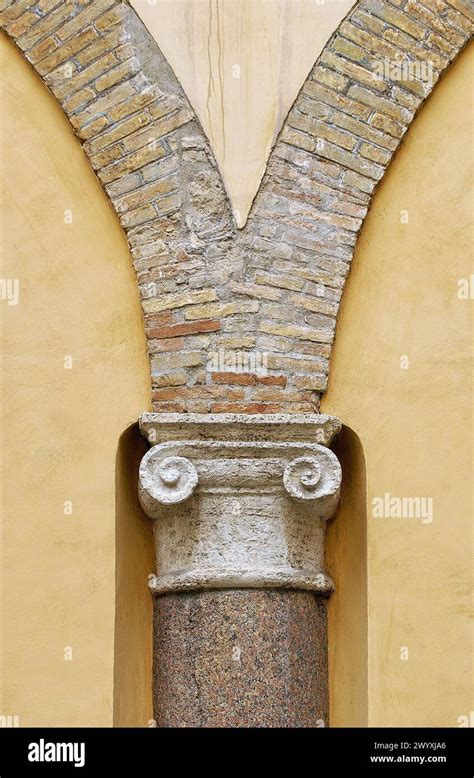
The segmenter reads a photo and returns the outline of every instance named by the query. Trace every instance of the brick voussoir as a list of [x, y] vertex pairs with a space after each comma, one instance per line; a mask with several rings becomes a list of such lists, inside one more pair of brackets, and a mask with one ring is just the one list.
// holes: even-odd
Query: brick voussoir
[[40, 17], [30, 10], [27, 11], [11, 23], [6, 26], [7, 33], [11, 36], [15, 36], [21, 35], [24, 31], [29, 29], [33, 23], [35, 23]]
[[143, 130], [139, 130], [130, 134], [124, 141], [124, 147], [127, 152], [137, 151], [150, 143], [163, 139], [172, 134], [178, 129], [193, 120], [193, 116], [190, 110], [185, 106], [180, 107], [154, 121], [150, 126]]
[[379, 96], [370, 89], [354, 84], [349, 88], [349, 94], [356, 96], [359, 99], [374, 110], [387, 115], [397, 120], [401, 123], [409, 124], [413, 117], [413, 112], [398, 105], [393, 101], [387, 98]]
[[117, 180], [123, 175], [139, 171], [152, 162], [163, 159], [171, 154], [162, 142], [152, 147], [148, 146], [130, 154], [124, 155], [116, 161], [98, 170], [99, 177], [103, 183], [110, 183]]
[[79, 52], [74, 55], [74, 62], [76, 62], [79, 68], [83, 69], [95, 62], [104, 55], [113, 53], [115, 57], [120, 46], [129, 40], [129, 35], [122, 27], [118, 26], [105, 34], [99, 32], [96, 27], [91, 28], [96, 34], [96, 38]]
[[26, 12], [36, 4], [30, 0], [19, 0], [15, 3], [10, 0], [3, 4], [2, 10], [0, 13], [0, 24], [4, 29], [11, 23], [20, 17], [24, 13]]
[[349, 77], [351, 82], [357, 83], [368, 86], [384, 93], [389, 89], [389, 83], [383, 80], [377, 81], [374, 76], [374, 70], [367, 67], [362, 67], [351, 62], [343, 56], [337, 55], [331, 51], [327, 51], [321, 58], [321, 62], [332, 67], [336, 70], [345, 74]]
[[383, 0], [362, 0], [359, 7], [384, 22], [386, 22], [417, 40], [423, 40], [427, 34], [427, 30], [426, 26], [408, 16], [401, 10], [396, 8]]
[[401, 45], [397, 46], [394, 42], [390, 42], [386, 37], [382, 37], [374, 33], [368, 33], [361, 27], [357, 26], [356, 19], [342, 23], [341, 31], [346, 37], [357, 42], [360, 46], [364, 48], [373, 56], [377, 55], [390, 58], [395, 61], [407, 59], [407, 53], [414, 58], [422, 60], [432, 59], [433, 66], [440, 70], [446, 66], [446, 58], [440, 56], [424, 43], [410, 38], [394, 28], [387, 27], [381, 35], [386, 35], [389, 31], [400, 39]]
[[395, 151], [399, 144], [398, 139], [394, 139], [390, 134], [376, 129], [362, 121], [355, 119], [351, 119], [348, 115], [341, 112], [335, 112], [333, 116], [333, 120], [336, 125], [349, 130], [360, 141], [367, 140], [381, 147], [391, 151]]
[[453, 8], [472, 22], [474, 21], [474, 9], [470, 0], [446, 0], [447, 5]]
[[73, 95], [78, 91], [94, 82], [97, 77], [107, 72], [111, 68], [117, 65], [117, 60], [113, 52], [109, 52], [86, 67], [79, 70], [73, 59], [60, 66], [45, 77], [46, 82], [54, 92], [58, 99], [64, 99]]
[[370, 109], [363, 103], [355, 99], [351, 99], [347, 94], [338, 92], [317, 82], [317, 70], [312, 77], [306, 81], [302, 88], [302, 93], [316, 100], [320, 100], [324, 103], [347, 113], [352, 116], [355, 115], [361, 118], [367, 119], [370, 115]]
[[114, 205], [118, 213], [121, 213], [134, 208], [148, 203], [153, 202], [161, 196], [170, 194], [177, 191], [177, 175], [172, 175], [160, 179], [156, 182], [144, 185], [119, 198], [114, 198]]
[[459, 47], [463, 45], [466, 36], [460, 33], [446, 21], [441, 18], [440, 15], [435, 13], [417, 0], [407, 0], [405, 8], [430, 30], [434, 31], [454, 46]]
[[151, 121], [149, 115], [146, 111], [142, 111], [124, 119], [118, 122], [112, 127], [105, 130], [97, 135], [91, 140], [84, 144], [84, 148], [87, 154], [91, 156], [101, 151], [107, 151], [118, 142], [122, 140], [135, 130], [146, 125]]
[[62, 42], [66, 42], [72, 37], [81, 32], [84, 28], [90, 24], [94, 24], [104, 13], [116, 4], [116, 0], [93, 0], [88, 5], [84, 6], [75, 17], [63, 25], [58, 31], [58, 36]]
[[98, 37], [97, 31], [93, 27], [89, 26], [85, 30], [66, 45], [57, 47], [54, 51], [46, 56], [43, 54], [36, 56], [33, 49], [25, 52], [27, 59], [32, 63], [39, 74], [44, 76], [57, 67], [65, 62], [71, 57], [79, 52], [94, 41], [97, 41]]
[[470, 20], [453, 8], [446, 4], [447, 9], [445, 13], [444, 18], [448, 20], [451, 25], [465, 36], [470, 36], [473, 32], [473, 21]]
[[77, 12], [77, 6], [72, 2], [63, 2], [59, 7], [45, 16], [37, 16], [35, 22], [29, 27], [28, 31], [18, 37], [16, 41], [17, 45], [23, 50], [27, 50], [32, 48], [47, 36], [56, 33], [66, 21], [73, 17], [75, 12]]

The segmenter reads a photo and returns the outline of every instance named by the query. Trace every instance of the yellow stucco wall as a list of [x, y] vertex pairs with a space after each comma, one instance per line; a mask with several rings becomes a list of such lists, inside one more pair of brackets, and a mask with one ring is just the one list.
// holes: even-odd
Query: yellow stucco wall
[[[125, 238], [114, 213], [59, 106], [23, 58], [4, 37], [0, 48], [3, 88], [1, 112], [2, 208], [1, 214], [2, 278], [19, 279], [19, 304], [0, 303], [2, 332], [1, 403], [2, 494], [1, 599], [2, 634], [0, 643], [3, 686], [1, 690], [0, 715], [19, 716], [20, 726], [103, 726], [112, 724], [114, 673], [114, 630], [116, 626], [123, 684], [133, 676], [135, 698], [126, 700], [128, 712], [116, 713], [116, 719], [145, 724], [151, 717], [150, 695], [151, 615], [145, 575], [151, 569], [141, 516], [125, 529], [119, 519], [118, 526], [141, 578], [133, 599], [123, 596], [124, 558], [117, 558], [117, 591], [121, 604], [121, 620], [115, 626], [115, 469], [120, 470], [123, 453], [118, 450], [121, 435], [150, 404], [150, 390], [144, 333], [137, 288]], [[128, 660], [123, 661], [124, 618], [135, 618], [127, 634]], [[119, 518], [126, 502], [120, 483], [117, 497]], [[72, 515], [64, 515], [65, 501], [72, 501]], [[72, 212], [72, 224], [65, 223], [65, 211]], [[64, 369], [67, 356], [72, 357], [72, 369]], [[128, 581], [138, 574], [133, 568]]]
[[[4, 682], [0, 714], [19, 715], [21, 725], [146, 725], [151, 716], [150, 695], [151, 615], [145, 580], [152, 565], [149, 529], [136, 504], [133, 474], [140, 454], [135, 430], [129, 427], [149, 404], [149, 378], [140, 308], [126, 243], [116, 218], [58, 106], [10, 43], [2, 42], [1, 62], [6, 84], [1, 120], [3, 277], [20, 279], [19, 305], [1, 304], [3, 337], [2, 388], [3, 507], [1, 639], [0, 646]], [[420, 115], [381, 186], [361, 236], [341, 313], [329, 390], [322, 409], [341, 417], [348, 427], [340, 455], [349, 478], [343, 510], [328, 534], [328, 565], [339, 587], [330, 604], [331, 719], [334, 725], [456, 725], [458, 717], [469, 712], [470, 635], [466, 616], [470, 554], [469, 493], [470, 472], [469, 301], [457, 299], [457, 282], [470, 274], [468, 243], [464, 228], [469, 219], [468, 153], [461, 160], [458, 148], [470, 148], [468, 54], [464, 54], [450, 71]], [[364, 483], [367, 476], [367, 509], [375, 495], [433, 496], [435, 520], [429, 525], [412, 520], [364, 518]], [[73, 501], [73, 516], [63, 515], [66, 500]], [[368, 608], [364, 591], [368, 547]], [[257, 165], [262, 165], [268, 148], [262, 144]], [[63, 369], [66, 355], [73, 356], [72, 370]], [[400, 369], [400, 357], [408, 355], [409, 369]], [[408, 210], [409, 224], [400, 223], [400, 211]], [[403, 645], [409, 649], [409, 661], [399, 659]], [[64, 224], [64, 211], [72, 210], [72, 224]], [[65, 647], [72, 647], [72, 661], [64, 661]]]
[[[471, 224], [472, 220], [472, 48], [458, 59], [420, 113], [381, 185], [360, 237], [339, 320], [328, 391], [322, 410], [337, 415], [360, 437], [367, 470], [368, 614], [368, 721], [370, 726], [458, 726], [472, 707], [472, 632], [470, 627], [472, 544], [472, 340], [472, 300], [458, 300], [458, 281], [472, 274]], [[362, 667], [361, 644], [352, 640], [351, 615], [365, 611], [358, 586], [350, 587], [354, 573], [345, 549], [354, 548], [355, 539], [338, 550], [333, 543], [342, 534], [334, 529], [329, 538], [329, 562], [338, 553], [345, 556], [332, 571], [351, 601], [331, 603], [331, 677], [333, 681], [333, 724], [353, 724], [358, 701], [348, 695], [347, 662]], [[384, 495], [433, 498], [433, 522], [412, 518], [371, 518], [372, 498]], [[356, 514], [353, 532], [364, 531]]]

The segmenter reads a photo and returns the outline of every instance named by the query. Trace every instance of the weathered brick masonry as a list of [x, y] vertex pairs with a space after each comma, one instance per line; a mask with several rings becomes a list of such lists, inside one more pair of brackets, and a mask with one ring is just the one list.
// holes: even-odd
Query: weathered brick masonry
[[[468, 0], [361, 0], [337, 29], [305, 82], [281, 130], [246, 226], [238, 231], [211, 149], [177, 80], [145, 28], [128, 5], [116, 0], [0, 0], [1, 24], [62, 105], [116, 211], [127, 236], [141, 294], [150, 360], [155, 411], [268, 413], [317, 411], [321, 393], [325, 390], [339, 304], [360, 229], [374, 191], [415, 114], [437, 80], [470, 38], [474, 4]], [[209, 367], [209, 353], [225, 353], [226, 361], [242, 352], [265, 356], [267, 372], [241, 373]], [[421, 76], [405, 82], [386, 73], [380, 80], [374, 77], [382, 61], [430, 64], [432, 83]]]

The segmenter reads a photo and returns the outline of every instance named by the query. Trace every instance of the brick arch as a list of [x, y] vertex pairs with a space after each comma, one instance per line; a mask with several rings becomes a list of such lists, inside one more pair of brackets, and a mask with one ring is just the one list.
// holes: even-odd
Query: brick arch
[[[173, 72], [130, 6], [117, 0], [4, 0], [0, 0], [2, 25], [62, 105], [126, 232], [141, 294], [149, 350], [154, 410], [189, 412], [315, 412], [326, 386], [339, 305], [358, 235], [374, 192], [415, 114], [439, 78], [469, 39], [473, 14], [469, 0], [434, 0], [426, 5], [418, 0], [360, 0], [332, 36], [302, 87], [278, 137], [245, 227], [238, 231], [210, 146]], [[250, 372], [239, 372], [245, 355]]]

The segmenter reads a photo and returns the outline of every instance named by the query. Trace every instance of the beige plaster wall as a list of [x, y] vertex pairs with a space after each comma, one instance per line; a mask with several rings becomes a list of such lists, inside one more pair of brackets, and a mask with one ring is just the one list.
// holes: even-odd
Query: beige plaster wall
[[235, 213], [237, 224], [243, 225], [265, 169], [269, 151], [299, 90], [326, 42], [354, 4], [354, 0], [130, 0], [133, 6], [157, 42], [176, 74], [197, 114], [210, 141]]
[[[19, 280], [19, 304], [0, 303], [2, 336], [1, 389], [2, 517], [1, 568], [1, 715], [19, 716], [20, 726], [108, 726], [112, 724], [114, 664], [115, 559], [115, 474], [120, 436], [150, 404], [148, 368], [140, 304], [126, 242], [117, 220], [61, 110], [23, 58], [4, 37], [0, 49], [3, 84], [1, 112], [1, 210], [2, 278]], [[146, 580], [149, 567], [146, 544], [139, 541], [148, 530], [139, 525], [134, 535], [130, 528], [125, 532], [141, 577], [133, 593], [135, 630], [128, 630], [128, 664], [121, 680], [126, 685], [133, 676], [135, 697], [124, 716], [145, 727], [150, 717], [151, 612]], [[127, 614], [122, 611], [117, 635], [124, 637], [123, 620]], [[123, 560], [118, 560], [119, 584], [123, 581]], [[72, 516], [65, 512], [65, 502], [72, 502]], [[65, 223], [65, 211], [70, 211], [73, 223]], [[72, 369], [65, 369], [68, 357], [72, 358]]]
[[[458, 299], [458, 282], [472, 274], [472, 48], [461, 55], [420, 113], [380, 188], [362, 232], [340, 314], [328, 391], [322, 410], [338, 415], [360, 438], [367, 470], [368, 614], [368, 721], [370, 726], [460, 726], [472, 707], [472, 472], [472, 299]], [[351, 640], [350, 612], [335, 601], [331, 615], [331, 659], [333, 687], [333, 724], [355, 724], [354, 706], [343, 668], [350, 662], [360, 669], [362, 644]], [[386, 494], [398, 497], [427, 497], [433, 500], [433, 522], [412, 518], [372, 518], [372, 498]], [[339, 562], [338, 586], [346, 592], [353, 574], [349, 556]], [[352, 589], [352, 608], [363, 614], [363, 601]], [[353, 532], [363, 532], [356, 513]], [[338, 549], [343, 557], [352, 544]], [[330, 541], [329, 557], [337, 553]], [[362, 696], [356, 707], [366, 704]]]

